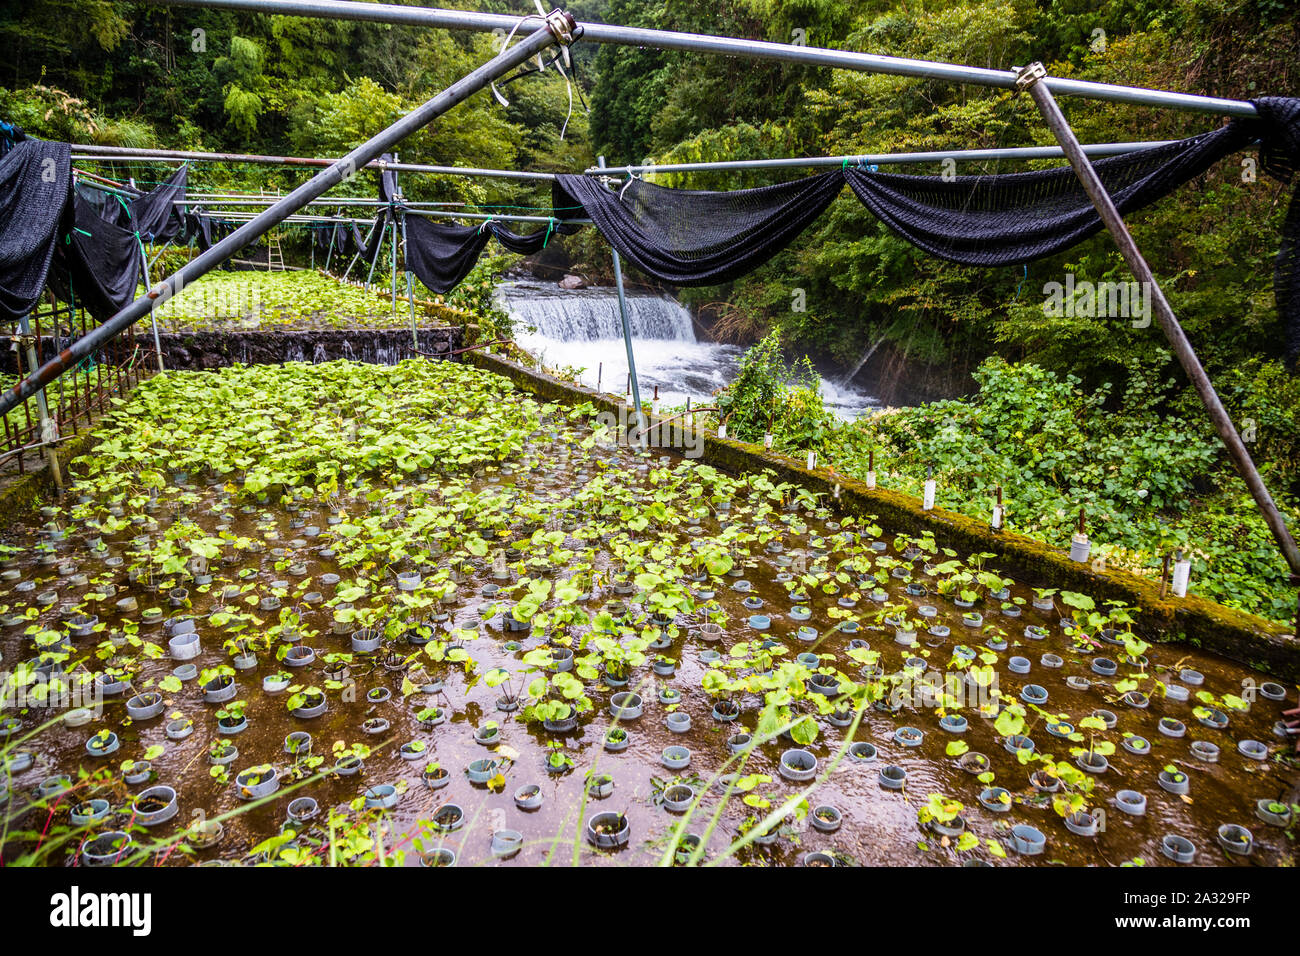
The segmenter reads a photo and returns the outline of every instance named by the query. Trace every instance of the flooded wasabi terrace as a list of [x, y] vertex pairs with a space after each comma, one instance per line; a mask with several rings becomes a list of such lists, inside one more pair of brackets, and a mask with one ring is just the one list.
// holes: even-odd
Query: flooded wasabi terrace
[[338, 362], [168, 373], [144, 384], [99, 428], [100, 444], [74, 464], [68, 498], [6, 528], [0, 588], [0, 645], [7, 684], [1, 719], [6, 865], [306, 864], [623, 865], [655, 863], [977, 865], [1290, 865], [1295, 772], [1289, 741], [1274, 731], [1295, 689], [1188, 646], [1144, 644], [1142, 616], [1072, 593], [1040, 594], [977, 555], [950, 554], [763, 474], [729, 475], [659, 451], [642, 454], [592, 427], [594, 410], [541, 405], [493, 374], [460, 364], [413, 361], [389, 367]]

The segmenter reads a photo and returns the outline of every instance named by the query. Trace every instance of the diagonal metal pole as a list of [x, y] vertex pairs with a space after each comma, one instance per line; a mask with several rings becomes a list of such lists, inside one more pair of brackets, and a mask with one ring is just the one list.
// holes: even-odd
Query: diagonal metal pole
[[1222, 403], [1186, 335], [1108, 192], [1082, 149], [1078, 140], [1047, 85], [1043, 82], [1046, 72], [1041, 63], [1034, 63], [1020, 70], [1020, 86], [1030, 94], [1067, 158], [1133, 274], [1149, 292], [1153, 312], [1171, 347], [1205, 407], [1211, 421], [1248, 488], [1291, 570], [1293, 580], [1300, 584], [1300, 551], [1229, 415]]
[[[613, 265], [621, 322], [625, 344], [633, 403], [636, 413], [636, 426], [639, 444], [644, 446], [647, 437], [648, 424], [644, 419], [634, 358], [629, 316], [622, 272], [620, 255], [616, 249], [612, 249]], [[605, 168], [605, 160], [603, 155], [598, 158], [599, 168]]]
[[365, 165], [483, 88], [557, 43], [571, 42], [577, 21], [559, 9], [548, 16], [543, 25], [361, 145], [217, 243], [83, 337], [13, 387], [0, 394], [0, 416], [47, 385], [160, 304], [203, 275], [315, 198], [352, 176]]

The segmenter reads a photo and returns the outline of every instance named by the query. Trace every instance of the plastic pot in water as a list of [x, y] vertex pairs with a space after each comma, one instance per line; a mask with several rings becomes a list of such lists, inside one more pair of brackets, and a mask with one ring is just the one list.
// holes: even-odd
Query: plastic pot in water
[[134, 697], [127, 701], [126, 706], [127, 713], [133, 720], [140, 721], [156, 718], [163, 712], [165, 704], [161, 694], [154, 692], [145, 692]]
[[84, 865], [91, 867], [113, 866], [128, 856], [132, 842], [132, 837], [124, 831], [109, 831], [97, 835], [86, 841], [81, 847], [81, 858]]
[[1149, 754], [1151, 752], [1150, 743], [1143, 737], [1136, 735], [1131, 735], [1122, 739], [1121, 746], [1128, 752], [1141, 755]]
[[911, 748], [920, 746], [923, 741], [924, 735], [919, 729], [907, 726], [898, 728], [893, 736], [894, 741], [902, 746]]
[[1259, 741], [1251, 739], [1244, 739], [1238, 742], [1237, 748], [1240, 754], [1252, 760], [1263, 761], [1267, 759], [1268, 755], [1268, 746]]
[[109, 801], [101, 798], [95, 798], [83, 802], [73, 807], [70, 813], [70, 819], [73, 825], [82, 826], [99, 822], [107, 816], [111, 808]]
[[734, 701], [726, 700], [719, 700], [713, 707], [711, 713], [714, 719], [723, 722], [728, 722], [736, 719], [740, 713], [740, 708]]
[[175, 817], [178, 811], [177, 796], [175, 789], [169, 786], [160, 785], [146, 789], [136, 796], [132, 804], [135, 823], [148, 827], [162, 824]]
[[689, 809], [696, 797], [696, 791], [691, 787], [682, 783], [668, 787], [663, 793], [663, 805], [666, 810], [676, 813], [682, 813]]
[[276, 673], [264, 677], [262, 683], [262, 688], [265, 693], [274, 694], [282, 692], [288, 688], [292, 682], [292, 677], [285, 673]]
[[214, 678], [202, 686], [204, 703], [223, 703], [233, 699], [238, 693], [238, 688], [233, 677], [225, 675]]
[[1008, 670], [1013, 673], [1020, 674], [1029, 673], [1032, 665], [1028, 659], [1022, 656], [1014, 656], [1007, 660]]
[[868, 763], [876, 760], [878, 756], [877, 748], [872, 744], [868, 742], [854, 742], [848, 749], [848, 755], [851, 760], [861, 763]]
[[878, 781], [883, 788], [891, 790], [900, 790], [904, 787], [907, 774], [904, 768], [894, 765], [890, 765], [879, 770]]
[[383, 633], [375, 629], [366, 628], [355, 631], [351, 637], [351, 647], [354, 653], [373, 653], [381, 644], [383, 637]]
[[842, 823], [842, 813], [835, 807], [828, 805], [822, 805], [812, 809], [811, 823], [814, 828], [822, 832], [831, 833], [839, 829]]
[[166, 726], [165, 731], [168, 738], [174, 740], [185, 739], [193, 733], [194, 729], [193, 721], [187, 718], [179, 718], [169, 722]]
[[1004, 749], [1011, 753], [1016, 754], [1022, 751], [1033, 753], [1036, 748], [1035, 742], [1027, 736], [1022, 734], [1008, 735], [1003, 741]]
[[296, 823], [302, 823], [315, 817], [319, 809], [318, 803], [313, 797], [300, 797], [291, 801], [287, 808], [287, 815], [290, 820]]
[[296, 755], [304, 755], [310, 753], [313, 740], [312, 735], [304, 731], [294, 731], [285, 737], [283, 749], [285, 753]]
[[625, 816], [616, 812], [602, 812], [594, 815], [587, 823], [586, 832], [588, 841], [599, 848], [612, 849], [627, 845], [630, 837], [630, 826]]
[[1019, 824], [1011, 828], [1011, 836], [1013, 847], [1020, 853], [1024, 855], [1038, 855], [1044, 851], [1046, 844], [1046, 837], [1041, 831], [1034, 827], [1026, 824]]
[[1256, 806], [1256, 815], [1263, 821], [1273, 826], [1285, 827], [1290, 825], [1293, 814], [1290, 805], [1274, 800], [1264, 798], [1257, 801]]
[[1157, 728], [1160, 733], [1171, 738], [1180, 738], [1184, 736], [1186, 732], [1186, 725], [1172, 717], [1161, 717], [1157, 724]]
[[1166, 791], [1176, 795], [1183, 795], [1190, 792], [1190, 784], [1187, 775], [1177, 770], [1171, 771], [1163, 768], [1158, 775], [1157, 781], [1159, 786]]
[[610, 698], [609, 710], [610, 714], [617, 719], [628, 720], [639, 718], [643, 712], [643, 700], [638, 694], [628, 691], [616, 693]]
[[630, 736], [624, 728], [616, 727], [611, 729], [605, 734], [604, 745], [604, 749], [609, 752], [620, 752], [626, 750], [630, 743]]
[[279, 789], [280, 781], [279, 773], [277, 769], [268, 765], [263, 765], [251, 768], [238, 774], [235, 779], [235, 783], [238, 795], [244, 800], [256, 800], [270, 795]]
[[1215, 729], [1223, 729], [1228, 726], [1229, 720], [1228, 716], [1223, 712], [1213, 708], [1206, 708], [1204, 712], [1196, 718], [1203, 725]]
[[1249, 830], [1239, 825], [1233, 824], [1224, 824], [1218, 828], [1217, 835], [1219, 843], [1227, 852], [1237, 855], [1249, 855], [1253, 849], [1253, 836]]
[[1040, 706], [1046, 703], [1048, 699], [1048, 691], [1040, 685], [1034, 684], [1028, 684], [1023, 687], [1020, 695], [1021, 699], [1027, 703]]
[[116, 752], [120, 746], [120, 741], [117, 734], [106, 730], [95, 734], [86, 742], [85, 747], [88, 754], [94, 757], [104, 757]]
[[806, 750], [798, 748], [793, 748], [785, 751], [781, 756], [778, 770], [781, 776], [793, 781], [805, 781], [813, 779], [816, 775], [817, 767], [817, 761], [813, 754]]
[[829, 853], [822, 851], [814, 851], [806, 854], [801, 858], [801, 864], [806, 867], [834, 867], [836, 864], [834, 857]]
[[425, 767], [421, 774], [421, 779], [425, 787], [431, 790], [441, 789], [450, 783], [451, 777], [448, 771], [440, 766], [431, 765]]
[[1117, 673], [1118, 665], [1115, 661], [1108, 658], [1101, 657], [1097, 657], [1092, 660], [1091, 667], [1092, 671], [1102, 676], [1113, 676]]
[[1063, 821], [1065, 826], [1070, 832], [1080, 836], [1089, 837], [1096, 836], [1100, 828], [1099, 821], [1095, 815], [1086, 811], [1080, 810], [1066, 816]]
[[504, 859], [512, 857], [520, 852], [525, 836], [519, 831], [508, 829], [502, 829], [492, 832], [490, 848], [492, 855], [497, 858]]
[[1179, 863], [1192, 863], [1196, 853], [1196, 847], [1189, 839], [1173, 834], [1168, 834], [1161, 839], [1161, 852], [1172, 861]]
[[371, 809], [390, 809], [398, 803], [400, 795], [392, 784], [380, 784], [368, 788], [363, 795], [366, 808]]
[[493, 778], [501, 770], [503, 762], [490, 758], [474, 760], [467, 766], [466, 773], [469, 782], [477, 784], [485, 784]]
[[690, 730], [691, 724], [691, 719], [689, 715], [680, 711], [676, 711], [669, 714], [664, 722], [667, 729], [675, 733], [684, 733]]
[[202, 651], [199, 634], [191, 632], [172, 637], [168, 644], [169, 652], [172, 659], [179, 661], [190, 660], [198, 656]]
[[1118, 718], [1116, 714], [1106, 709], [1097, 709], [1092, 712], [1092, 715], [1102, 720], [1108, 729], [1114, 729], [1118, 722]]
[[954, 714], [948, 714], [939, 720], [939, 727], [946, 732], [956, 734], [964, 733], [968, 728], [968, 722], [966, 718], [960, 715]]
[[1203, 762], [1214, 763], [1218, 761], [1220, 753], [1220, 748], [1216, 745], [1207, 741], [1193, 741], [1190, 746], [1191, 753]]
[[1287, 694], [1286, 689], [1281, 685], [1275, 682], [1266, 681], [1259, 684], [1259, 693], [1266, 699], [1276, 701], [1282, 701], [1286, 700]]
[[544, 800], [540, 785], [530, 784], [518, 788], [514, 793], [513, 798], [517, 807], [522, 810], [534, 810], [540, 807]]
[[1100, 774], [1106, 772], [1109, 767], [1109, 762], [1107, 757], [1098, 753], [1082, 753], [1076, 759], [1076, 765], [1086, 772], [1094, 774]]
[[673, 745], [664, 749], [661, 755], [661, 763], [670, 770], [679, 770], [684, 769], [690, 764], [691, 756], [690, 750], [684, 746]]
[[1115, 794], [1115, 802], [1118, 809], [1132, 816], [1141, 816], [1146, 812], [1147, 804], [1147, 798], [1142, 794], [1132, 789], [1122, 789]]
[[978, 802], [987, 810], [1000, 813], [1010, 811], [1012, 802], [1011, 795], [1004, 787], [986, 787], [977, 797]]
[[1067, 738], [1074, 733], [1075, 729], [1073, 725], [1064, 721], [1050, 721], [1044, 727], [1051, 736], [1059, 738]]
[[451, 867], [456, 865], [457, 857], [455, 852], [449, 848], [437, 848], [420, 854], [420, 866], [425, 867]]
[[746, 732], [740, 732], [729, 737], [727, 741], [728, 750], [732, 753], [739, 753], [744, 751], [752, 745], [753, 740], [752, 735]]
[[283, 663], [289, 667], [302, 667], [313, 663], [316, 658], [315, 652], [312, 648], [301, 645], [297, 645], [288, 649], [283, 658]]

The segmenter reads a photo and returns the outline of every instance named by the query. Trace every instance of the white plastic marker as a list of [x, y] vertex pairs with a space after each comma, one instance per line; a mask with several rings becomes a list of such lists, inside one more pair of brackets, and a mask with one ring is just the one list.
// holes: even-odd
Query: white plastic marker
[[927, 469], [927, 479], [924, 486], [923, 510], [933, 510], [935, 501], [936, 485], [936, 480], [932, 477], [933, 471], [932, 466]]
[[1191, 564], [1190, 559], [1184, 558], [1181, 549], [1177, 553], [1173, 568], [1171, 588], [1174, 595], [1181, 598], [1186, 598], [1190, 578]]

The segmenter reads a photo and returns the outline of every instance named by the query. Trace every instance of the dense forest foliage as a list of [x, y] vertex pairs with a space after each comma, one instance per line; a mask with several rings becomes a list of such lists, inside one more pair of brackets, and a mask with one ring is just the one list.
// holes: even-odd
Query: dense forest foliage
[[[787, 356], [811, 354], [823, 368], [852, 369], [870, 348], [946, 373], [950, 388], [971, 400], [939, 402], [839, 429], [800, 388], [762, 383], [783, 364], [772, 348], [757, 352], [748, 374], [764, 387], [732, 389], [729, 399], [738, 411], [746, 395], [795, 395], [798, 408], [748, 417], [781, 419], [783, 445], [820, 447], [851, 472], [873, 447], [909, 489], [932, 466], [945, 478], [941, 504], [984, 514], [993, 485], [1004, 485], [1022, 529], [1058, 543], [1082, 504], [1117, 562], [1151, 570], [1173, 543], [1195, 550], [1213, 596], [1283, 619], [1294, 605], [1283, 567], [1155, 325], [1137, 330], [1128, 319], [1052, 315], [1043, 308], [1043, 285], [1073, 273], [1080, 282], [1129, 277], [1109, 238], [1099, 237], [1051, 259], [1005, 269], [967, 269], [930, 258], [887, 231], [846, 191], [827, 214], [773, 261], [733, 285], [684, 293], [719, 336], [747, 344], [776, 333]], [[494, 37], [95, 0], [32, 0], [0, 7], [0, 116], [43, 136], [81, 141], [229, 151], [337, 155], [493, 54]], [[1029, 99], [1013, 94], [945, 83], [623, 47], [577, 45], [580, 98], [571, 118], [565, 81], [552, 71], [505, 86], [508, 108], [482, 93], [402, 146], [403, 160], [455, 165], [579, 171], [603, 153], [610, 165], [1050, 144], [1052, 140]], [[566, 6], [580, 18], [916, 57], [1004, 69], [1038, 59], [1055, 75], [1240, 98], [1300, 94], [1300, 8], [1288, 0], [719, 0], [582, 0]], [[1233, 158], [1153, 207], [1130, 217], [1133, 231], [1248, 442], [1292, 514], [1300, 494], [1300, 385], [1283, 363], [1283, 334], [1272, 297], [1273, 260], [1290, 191]], [[1220, 123], [1206, 115], [1064, 98], [1062, 105], [1084, 142], [1180, 138]], [[459, 201], [490, 209], [548, 206], [546, 189], [495, 181], [407, 176], [402, 185], [411, 198]], [[199, 186], [288, 186], [302, 175], [266, 167], [202, 164], [193, 175]], [[725, 190], [802, 175], [797, 171], [651, 175], [663, 185]], [[608, 248], [589, 229], [566, 241], [573, 267], [597, 276], [608, 268]], [[106, 162], [101, 168], [146, 183], [162, 178], [157, 165]], [[963, 165], [960, 173], [996, 173], [1041, 164]], [[473, 7], [507, 13], [528, 6], [484, 0]], [[935, 176], [935, 165], [899, 169]]]

